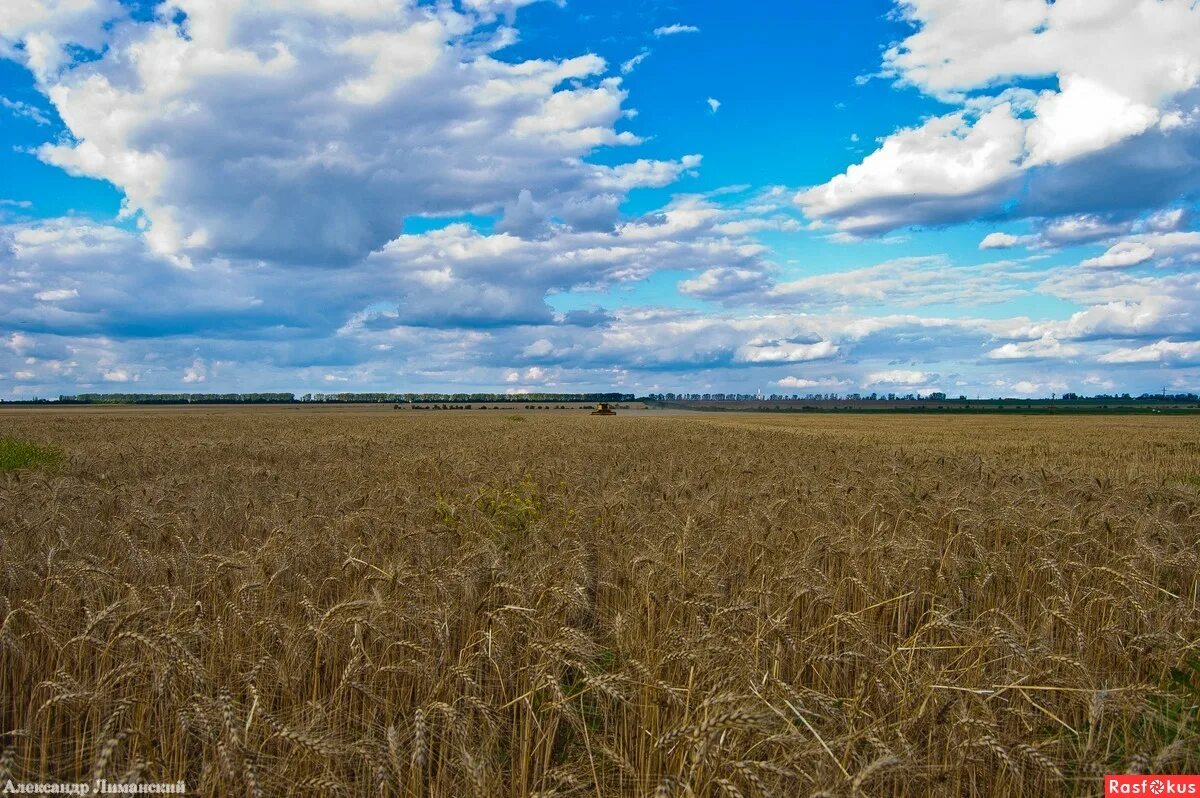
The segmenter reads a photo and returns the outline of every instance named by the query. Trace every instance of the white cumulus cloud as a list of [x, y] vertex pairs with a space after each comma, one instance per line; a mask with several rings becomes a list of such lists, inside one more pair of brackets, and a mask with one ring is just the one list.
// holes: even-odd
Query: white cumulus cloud
[[40, 301], [47, 302], [55, 302], [70, 299], [78, 296], [78, 290], [73, 288], [68, 289], [50, 289], [37, 292], [34, 294], [34, 298]]
[[698, 33], [700, 29], [696, 26], [685, 24], [676, 23], [665, 26], [662, 26], [654, 29], [653, 33], [655, 37], [660, 37], [676, 35], [688, 33]]
[[777, 385], [783, 388], [800, 389], [827, 388], [836, 388], [851, 384], [848, 381], [829, 378], [817, 379], [813, 379], [794, 376], [786, 376], [776, 381]]
[[[148, 20], [123, 19], [114, 25], [100, 56], [42, 74], [42, 86], [71, 134], [38, 150], [41, 159], [76, 174], [108, 180], [124, 191], [127, 213], [142, 212], [148, 221], [147, 239], [157, 252], [188, 262], [205, 257], [264, 259], [306, 265], [349, 264], [401, 234], [406, 217], [495, 212], [529, 190], [546, 216], [586, 219], [586, 224], [612, 224], [621, 192], [643, 184], [636, 174], [656, 167], [655, 161], [599, 168], [581, 160], [595, 148], [637, 143], [637, 135], [617, 128], [625, 117], [625, 91], [598, 55], [553, 60], [501, 61], [495, 51], [510, 42], [508, 28], [489, 29], [490, 17], [521, 4], [470, 3], [465, 10], [393, 0], [369, 4], [177, 1], [178, 15], [162, 14]], [[23, 14], [0, 29], [10, 46], [27, 48], [41, 36], [88, 44], [65, 1], [39, 14]], [[595, 199], [607, 189], [614, 197], [598, 206]]]
[[867, 375], [865, 385], [883, 385], [916, 386], [937, 378], [936, 376], [922, 371], [897, 369], [874, 372]]
[[1155, 250], [1141, 242], [1122, 242], [1112, 246], [1102, 255], [1084, 260], [1080, 264], [1085, 267], [1096, 268], [1123, 268], [1137, 265], [1147, 262], [1155, 256]]
[[181, 382], [188, 384], [196, 384], [205, 382], [208, 375], [208, 370], [204, 361], [197, 357], [185, 371]]
[[[910, 225], [953, 223], [985, 213], [1033, 217], [1078, 214], [1099, 209], [1144, 210], [1200, 188], [1192, 156], [1200, 134], [1197, 94], [1200, 89], [1200, 12], [1190, 0], [1018, 0], [902, 0], [898, 10], [917, 30], [885, 53], [883, 73], [963, 109], [887, 135], [877, 150], [828, 182], [798, 194], [797, 202], [809, 216], [850, 232], [872, 234]], [[1039, 90], [1011, 84], [1047, 76], [1057, 77], [1057, 88]]]
[[1004, 249], [1019, 246], [1027, 243], [1029, 239], [1023, 236], [1018, 236], [1002, 232], [993, 232], [984, 237], [979, 244], [979, 250], [998, 249]]

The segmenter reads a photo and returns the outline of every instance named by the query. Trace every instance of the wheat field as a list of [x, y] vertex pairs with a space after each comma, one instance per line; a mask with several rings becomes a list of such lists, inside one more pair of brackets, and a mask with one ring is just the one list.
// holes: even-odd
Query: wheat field
[[1200, 762], [1200, 419], [1178, 418], [647, 415], [597, 419], [583, 414], [216, 409], [2, 412], [0, 433], [61, 452], [55, 463], [0, 474], [0, 779], [177, 782], [202, 795], [597, 796], [1098, 795], [1103, 772], [1197, 772]]

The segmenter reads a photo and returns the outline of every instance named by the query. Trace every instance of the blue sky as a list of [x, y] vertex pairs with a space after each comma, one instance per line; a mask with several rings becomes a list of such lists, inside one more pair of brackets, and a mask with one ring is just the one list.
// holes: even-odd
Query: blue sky
[[800, 393], [919, 392], [998, 396], [1200, 389], [1200, 239], [1195, 206], [1200, 179], [1200, 13], [1189, 0], [982, 0], [758, 4], [507, 0], [120, 3], [116, 0], [31, 0], [0, 14], [0, 398], [97, 391], [588, 390]]

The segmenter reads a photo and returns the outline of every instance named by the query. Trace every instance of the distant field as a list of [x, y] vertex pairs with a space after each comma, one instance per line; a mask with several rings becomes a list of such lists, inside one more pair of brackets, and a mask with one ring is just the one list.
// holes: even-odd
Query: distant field
[[1103, 772], [1197, 772], [1200, 757], [1200, 418], [684, 414], [630, 413], [604, 419], [577, 412], [400, 412], [381, 408], [217, 408], [4, 410], [0, 437], [55, 454], [0, 472], [0, 778], [183, 781], [201, 795], [371, 794], [417, 796], [1098, 795]]

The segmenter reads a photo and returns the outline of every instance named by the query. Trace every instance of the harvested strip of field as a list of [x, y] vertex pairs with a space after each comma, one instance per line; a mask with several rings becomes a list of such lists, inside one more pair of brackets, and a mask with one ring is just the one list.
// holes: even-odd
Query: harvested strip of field
[[1191, 419], [808, 417], [738, 423], [694, 417], [496, 416], [253, 410], [164, 414], [5, 413], [5, 428], [24, 439], [53, 441], [73, 455], [61, 468], [0, 477], [0, 768], [19, 779], [183, 781], [202, 794], [586, 795], [1045, 794], [1097, 791], [1102, 772], [1200, 770], [1200, 490], [1200, 424]]

